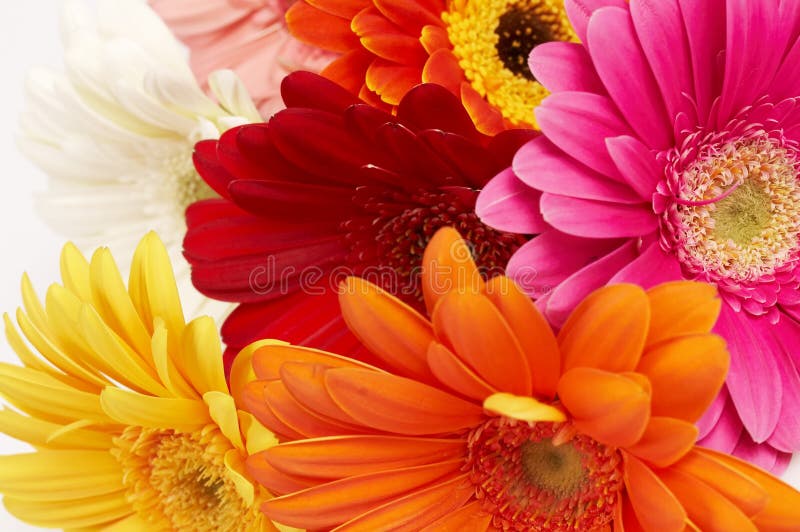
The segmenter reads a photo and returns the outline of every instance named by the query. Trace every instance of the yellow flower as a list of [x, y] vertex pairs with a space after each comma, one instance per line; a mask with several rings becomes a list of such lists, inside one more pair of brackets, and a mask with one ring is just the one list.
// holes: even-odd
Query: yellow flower
[[0, 393], [15, 409], [0, 409], [0, 431], [35, 446], [36, 452], [0, 457], [0, 487], [7, 510], [23, 521], [47, 528], [130, 530], [277, 530], [259, 511], [259, 505], [271, 495], [253, 482], [243, 466], [248, 455], [276, 444], [275, 437], [249, 414], [238, 410], [225, 381], [220, 340], [213, 319], [204, 316], [186, 324], [166, 248], [152, 232], [140, 242], [134, 256], [127, 290], [108, 248], [97, 249], [89, 263], [72, 244], [65, 245], [61, 257], [62, 285], [52, 284], [42, 305], [26, 276], [22, 281], [23, 306], [16, 316], [21, 335], [5, 314], [6, 336], [23, 365], [0, 364]]

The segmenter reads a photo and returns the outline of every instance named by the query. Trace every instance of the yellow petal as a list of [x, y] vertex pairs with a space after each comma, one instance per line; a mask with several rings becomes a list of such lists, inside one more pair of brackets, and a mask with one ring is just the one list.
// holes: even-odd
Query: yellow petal
[[185, 323], [183, 312], [172, 268], [168, 254], [162, 242], [154, 232], [149, 232], [140, 242], [134, 254], [130, 273], [129, 290], [133, 303], [146, 326], [152, 326], [155, 317], [159, 317], [164, 320], [165, 325], [168, 330], [170, 342], [176, 343], [180, 340]]
[[250, 455], [260, 452], [278, 444], [278, 440], [275, 435], [256, 420], [254, 416], [246, 412], [240, 410], [238, 413], [241, 430], [244, 435], [247, 454]]
[[216, 423], [225, 437], [229, 440], [236, 449], [244, 450], [244, 444], [240, 430], [236, 406], [232, 397], [226, 393], [215, 391], [210, 391], [203, 394], [203, 400], [208, 406], [208, 410], [211, 417]]
[[63, 247], [60, 258], [60, 266], [61, 276], [65, 287], [80, 299], [85, 302], [92, 302], [89, 269], [89, 264], [83, 255], [73, 243], [69, 242]]
[[561, 422], [566, 420], [565, 414], [555, 407], [542, 403], [531, 397], [523, 397], [505, 393], [495, 393], [487, 398], [483, 404], [484, 409], [503, 416], [523, 421], [532, 422]]
[[5, 497], [3, 502], [7, 510], [17, 518], [33, 525], [45, 528], [59, 528], [70, 529], [100, 526], [113, 523], [131, 514], [133, 510], [127, 501], [124, 490], [111, 494], [68, 501], [33, 501], [11, 497]]
[[116, 492], [125, 489], [122, 479], [122, 471], [118, 461], [107, 451], [65, 450], [57, 450], [23, 454], [0, 456], [0, 492], [7, 496], [34, 501], [52, 501], [81, 499]]
[[88, 449], [101, 450], [110, 448], [112, 444], [112, 439], [110, 434], [101, 431], [87, 430], [73, 427], [65, 432], [65, 426], [20, 414], [10, 409], [1, 409], [0, 414], [0, 431], [17, 440], [26, 442], [39, 448], [54, 449]]
[[179, 369], [188, 379], [194, 388], [201, 394], [211, 391], [217, 391], [228, 395], [228, 389], [224, 374], [223, 359], [221, 343], [214, 320], [209, 317], [203, 316], [192, 321], [186, 326], [181, 343], [182, 348], [180, 358]]
[[29, 316], [30, 320], [38, 329], [46, 331], [48, 327], [47, 318], [43, 307], [33, 287], [27, 274], [23, 274], [21, 282], [21, 291], [25, 313]]
[[166, 388], [170, 391], [172, 396], [179, 397], [184, 397], [194, 399], [200, 399], [200, 395], [186, 380], [180, 372], [169, 353], [168, 332], [163, 322], [160, 318], [156, 318], [153, 328], [154, 330], [151, 342], [151, 346], [155, 367], [158, 374], [159, 378]]
[[127, 291], [110, 251], [106, 248], [100, 248], [93, 255], [90, 266], [92, 300], [93, 306], [106, 325], [123, 340], [136, 352], [140, 354], [148, 365], [153, 366], [152, 358], [150, 354], [150, 336], [135, 308]]
[[137, 513], [124, 518], [112, 524], [102, 528], [102, 532], [140, 532], [148, 530], [152, 527], [152, 524], [147, 521]]
[[229, 378], [230, 388], [230, 392], [239, 407], [242, 408], [241, 395], [246, 385], [250, 382], [256, 380], [256, 376], [253, 370], [252, 361], [254, 354], [259, 348], [270, 345], [290, 345], [286, 342], [275, 340], [260, 340], [249, 345], [240, 351], [236, 357], [231, 367]]
[[29, 349], [25, 342], [22, 338], [13, 324], [8, 314], [4, 312], [3, 317], [5, 334], [8, 343], [22, 363], [27, 367], [48, 373], [52, 375], [57, 373], [52, 366], [48, 365]]
[[237, 492], [248, 506], [253, 504], [255, 496], [255, 490], [252, 482], [246, 478], [245, 469], [245, 462], [241, 455], [237, 450], [232, 449], [227, 451], [224, 458], [224, 462], [228, 472], [228, 476], [233, 482], [236, 487]]
[[108, 386], [102, 393], [100, 398], [103, 408], [109, 417], [123, 424], [161, 429], [173, 429], [179, 431], [189, 432], [200, 429], [204, 426], [212, 422], [207, 406], [202, 401], [180, 398], [166, 398], [152, 397]]

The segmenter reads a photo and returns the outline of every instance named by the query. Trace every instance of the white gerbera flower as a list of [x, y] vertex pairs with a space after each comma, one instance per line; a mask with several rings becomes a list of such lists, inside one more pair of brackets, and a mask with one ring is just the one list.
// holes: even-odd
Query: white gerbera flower
[[218, 315], [222, 308], [209, 309], [211, 303], [191, 289], [189, 269], [180, 252], [185, 229], [184, 210], [192, 202], [216, 195], [197, 175], [192, 163], [193, 146], [200, 139], [215, 138], [230, 127], [262, 120], [240, 80], [230, 71], [217, 71], [207, 80], [217, 103], [208, 98], [198, 85], [187, 62], [185, 51], [158, 17], [142, 0], [99, 0], [95, 17], [82, 1], [66, 1], [62, 18], [65, 73], [41, 69], [30, 72], [27, 87], [28, 105], [21, 118], [20, 150], [50, 176], [48, 189], [37, 197], [37, 209], [48, 224], [85, 250], [107, 244], [117, 256], [129, 256], [142, 235], [152, 229], [159, 233], [170, 251], [189, 311], [198, 310]]

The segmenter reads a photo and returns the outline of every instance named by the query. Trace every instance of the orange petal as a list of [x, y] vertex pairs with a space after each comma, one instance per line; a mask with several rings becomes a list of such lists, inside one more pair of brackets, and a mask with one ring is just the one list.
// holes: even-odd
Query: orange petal
[[428, 350], [428, 363], [435, 377], [450, 389], [462, 395], [480, 402], [497, 391], [478, 375], [447, 348], [438, 342], [432, 342]]
[[694, 477], [715, 489], [726, 497], [747, 515], [752, 517], [764, 509], [769, 498], [765, 490], [757, 482], [738, 470], [716, 460], [713, 456], [695, 448], [671, 468]]
[[252, 366], [256, 376], [261, 380], [277, 380], [281, 378], [280, 371], [283, 364], [287, 362], [304, 363], [326, 367], [375, 368], [348, 358], [314, 349], [288, 345], [270, 345], [259, 348], [253, 354]]
[[405, 94], [412, 88], [421, 83], [421, 71], [422, 65], [416, 66], [405, 66], [379, 58], [375, 58], [367, 69], [365, 80], [367, 87], [379, 95], [382, 101], [392, 105], [398, 105]]
[[459, 470], [463, 464], [462, 459], [396, 470], [383, 471], [348, 478], [324, 484], [269, 500], [262, 505], [262, 511], [273, 520], [285, 525], [308, 529], [318, 529], [329, 528], [345, 522], [413, 490]]
[[563, 405], [573, 417], [576, 428], [597, 440], [610, 446], [623, 447], [637, 443], [647, 427], [650, 415], [650, 397], [646, 390], [642, 388], [638, 382], [618, 374], [592, 368], [576, 368], [565, 373], [559, 382], [558, 393]]
[[384, 15], [407, 33], [411, 35], [419, 36], [425, 25], [432, 25], [443, 28], [444, 24], [441, 18], [441, 9], [431, 10], [427, 9], [423, 4], [415, 0], [374, 0], [374, 4], [380, 11]]
[[578, 367], [590, 367], [617, 372], [631, 371], [635, 369], [640, 359], [649, 328], [650, 314], [650, 305], [646, 294], [639, 286], [620, 284], [605, 287], [595, 291], [582, 301], [571, 314], [557, 337], [563, 358], [563, 371]]
[[371, 428], [399, 434], [417, 435], [438, 434], [461, 431], [479, 424], [484, 418], [482, 408], [443, 391], [413, 380], [367, 370], [343, 368], [328, 370], [326, 374], [326, 386], [334, 401], [353, 418]]
[[340, 53], [344, 53], [354, 48], [360, 47], [359, 39], [350, 28], [350, 21], [327, 13], [310, 6], [304, 2], [296, 2], [286, 13], [286, 23], [293, 36], [306, 43], [324, 49]]
[[433, 377], [427, 364], [427, 349], [434, 337], [431, 325], [427, 320], [409, 306], [380, 288], [360, 278], [350, 276], [342, 286], [339, 298], [343, 317], [349, 328], [368, 349], [399, 374], [428, 382], [432, 381]]
[[425, 83], [435, 83], [443, 86], [456, 95], [459, 95], [460, 85], [464, 80], [464, 73], [460, 66], [456, 57], [449, 49], [436, 49], [430, 56], [425, 63], [422, 72], [422, 81]]
[[326, 66], [320, 74], [325, 77], [335, 82], [349, 91], [354, 94], [358, 94], [364, 83], [366, 72], [374, 57], [372, 54], [363, 49], [358, 48], [344, 54], [339, 57]]
[[373, 532], [379, 530], [390, 530], [394, 532], [413, 532], [430, 524], [464, 505], [474, 495], [474, 487], [468, 479], [467, 474], [422, 490], [418, 490], [404, 497], [390, 502], [336, 528], [334, 532]]
[[673, 469], [660, 470], [660, 478], [680, 501], [692, 522], [705, 532], [759, 532], [751, 520], [738, 508], [725, 497], [706, 484], [689, 475]]
[[353, 435], [296, 441], [272, 447], [265, 452], [265, 459], [278, 470], [291, 475], [311, 476], [329, 479], [337, 479], [392, 469], [405, 468], [466, 457], [466, 442], [460, 439], [411, 438], [404, 437], [371, 435]]
[[515, 283], [506, 277], [498, 276], [487, 282], [486, 295], [502, 314], [521, 346], [531, 370], [533, 394], [540, 398], [552, 399], [555, 395], [561, 371], [561, 358], [558, 344], [550, 325], [529, 297], [521, 291]]
[[661, 343], [646, 352], [639, 364], [637, 371], [646, 375], [650, 380], [653, 388], [652, 407], [652, 415], [675, 417], [694, 423], [699, 419], [719, 392], [724, 382], [729, 367], [729, 356], [724, 339], [710, 333], [691, 336], [685, 336]]
[[423, 528], [421, 532], [482, 532], [488, 529], [492, 519], [492, 515], [483, 511], [481, 502], [477, 500], [467, 504], [443, 517], [430, 525]]
[[348, 425], [352, 425], [356, 422], [341, 409], [332, 399], [326, 389], [324, 379], [325, 368], [323, 366], [288, 362], [281, 367], [281, 381], [292, 396], [305, 407], [318, 414]]
[[372, 4], [371, 0], [303, 0], [307, 3], [327, 13], [347, 19], [351, 19], [361, 11]]
[[616, 514], [614, 520], [614, 532], [646, 532], [639, 522], [634, 511], [631, 503], [627, 495], [622, 497]]
[[297, 492], [314, 486], [327, 481], [325, 480], [287, 474], [275, 468], [269, 463], [264, 452], [260, 452], [248, 457], [246, 463], [246, 470], [249, 475], [261, 485], [265, 487], [269, 492], [275, 495]]
[[678, 419], [667, 417], [652, 417], [641, 439], [634, 445], [627, 448], [628, 452], [658, 467], [665, 467], [673, 464], [693, 448], [697, 439], [698, 429], [694, 424]]
[[306, 438], [320, 437], [355, 432], [350, 427], [334, 420], [313, 412], [297, 401], [288, 391], [281, 381], [271, 381], [265, 383], [263, 391], [264, 398], [272, 412], [281, 422], [295, 431], [301, 433]]
[[264, 389], [269, 382], [264, 381], [256, 381], [247, 384], [242, 391], [241, 396], [245, 410], [250, 413], [263, 425], [283, 440], [291, 439], [291, 440], [304, 438], [304, 435], [289, 426], [276, 417], [272, 410], [268, 405], [264, 397]]
[[449, 226], [439, 230], [429, 242], [423, 256], [422, 285], [423, 294], [428, 314], [432, 314], [436, 303], [447, 294], [453, 291], [476, 293], [483, 291], [485, 285], [472, 257], [470, 249], [457, 231]]
[[[504, 120], [500, 111], [492, 107], [467, 81], [462, 81], [460, 91], [462, 103], [479, 131], [486, 135], [493, 136], [498, 134], [506, 129]], [[531, 120], [533, 120], [533, 110], [531, 110]]]
[[678, 500], [648, 466], [634, 457], [625, 454], [625, 483], [628, 497], [638, 521], [644, 529], [661, 532], [683, 532], [687, 514]]
[[753, 520], [760, 530], [772, 532], [797, 532], [797, 523], [800, 523], [800, 492], [767, 472], [732, 456], [707, 449], [698, 449], [697, 452], [725, 465], [747, 476], [756, 482], [767, 492], [769, 499], [766, 507], [755, 516]]
[[443, 338], [453, 347], [454, 353], [468, 365], [491, 386], [501, 391], [519, 395], [530, 395], [532, 391], [531, 374], [527, 358], [509, 326], [499, 311], [485, 295], [476, 294], [452, 292], [440, 300], [433, 314], [434, 328], [438, 337]]
[[707, 333], [711, 331], [717, 320], [721, 307], [721, 301], [718, 296], [716, 287], [710, 284], [686, 281], [679, 281], [661, 284], [646, 291], [651, 305], [651, 320], [650, 329], [646, 344], [650, 346], [665, 340], [676, 338], [681, 336]]
[[451, 49], [452, 47], [446, 29], [437, 26], [429, 25], [424, 27], [421, 32], [420, 41], [424, 48], [429, 54], [434, 55], [437, 50], [444, 49]]
[[421, 66], [427, 58], [427, 54], [416, 36], [409, 35], [386, 18], [376, 8], [368, 8], [363, 10], [352, 19], [351, 28], [360, 38], [360, 42], [365, 48], [379, 57], [395, 63], [412, 66]]

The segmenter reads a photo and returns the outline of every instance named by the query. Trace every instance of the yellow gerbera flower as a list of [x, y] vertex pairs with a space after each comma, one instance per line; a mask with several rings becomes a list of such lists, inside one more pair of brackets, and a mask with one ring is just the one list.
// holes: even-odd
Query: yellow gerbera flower
[[0, 392], [15, 409], [0, 409], [0, 431], [35, 446], [36, 452], [0, 457], [0, 487], [8, 511], [27, 523], [50, 528], [125, 530], [277, 530], [257, 509], [271, 495], [255, 484], [245, 470], [244, 458], [277, 443], [274, 436], [248, 414], [238, 410], [225, 381], [220, 340], [213, 319], [204, 316], [186, 324], [166, 248], [152, 232], [141, 241], [135, 253], [127, 290], [108, 248], [97, 249], [89, 263], [72, 244], [65, 245], [61, 257], [62, 285], [52, 284], [42, 305], [26, 276], [22, 281], [23, 307], [16, 316], [21, 335], [5, 314], [6, 336], [24, 365], [0, 364]]

